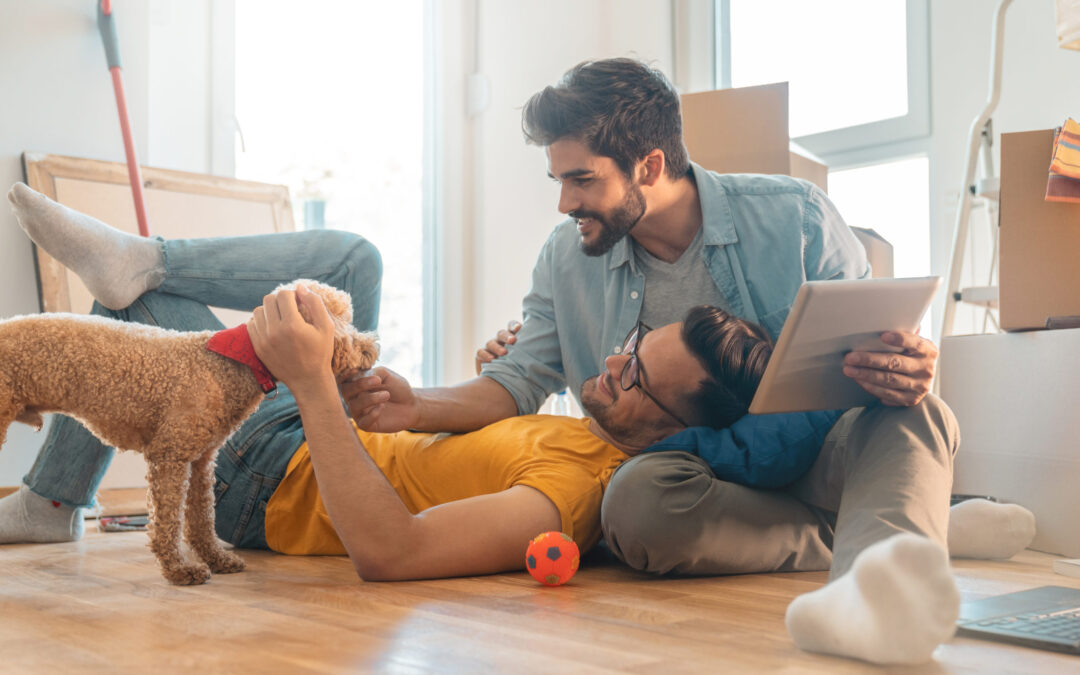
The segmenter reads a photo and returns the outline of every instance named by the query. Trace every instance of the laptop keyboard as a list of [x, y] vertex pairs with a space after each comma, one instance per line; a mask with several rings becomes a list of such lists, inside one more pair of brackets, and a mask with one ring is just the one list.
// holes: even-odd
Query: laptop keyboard
[[1080, 641], [1080, 607], [1053, 613], [1031, 613], [987, 620], [974, 624], [981, 627], [1003, 629], [1036, 637], [1046, 637], [1075, 643]]

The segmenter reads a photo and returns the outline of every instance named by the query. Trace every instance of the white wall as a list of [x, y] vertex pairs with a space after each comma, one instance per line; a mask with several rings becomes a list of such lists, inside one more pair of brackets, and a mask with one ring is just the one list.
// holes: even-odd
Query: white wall
[[[124, 152], [110, 75], [107, 69], [93, 2], [86, 0], [36, 0], [32, 2], [4, 2], [0, 30], [0, 174], [0, 192], [23, 178], [21, 155], [25, 150], [123, 162]], [[209, 110], [209, 0], [114, 0], [128, 108], [139, 159], [142, 164], [199, 172], [210, 171]], [[31, 246], [4, 202], [0, 210], [0, 318], [39, 311]], [[0, 486], [16, 485], [31, 465], [43, 436], [20, 423], [9, 429], [8, 440], [0, 454]]]
[[[144, 164], [211, 174], [213, 152], [210, 114], [212, 101], [211, 60], [211, 4], [222, 4], [220, 0], [151, 0], [149, 14], [149, 38], [146, 45], [146, 59], [151, 71], [146, 81], [147, 129], [147, 155]], [[222, 150], [231, 153], [233, 145], [229, 144]]]
[[[932, 127], [930, 162], [933, 270], [945, 276], [952, 250], [952, 236], [961, 182], [965, 168], [968, 135], [971, 122], [982, 110], [989, 95], [990, 41], [993, 16], [997, 3], [984, 0], [953, 0], [930, 3], [931, 41]], [[1015, 0], [1006, 14], [1001, 100], [993, 116], [995, 166], [1000, 176], [1000, 134], [1056, 127], [1068, 116], [1080, 117], [1080, 52], [1060, 49], [1056, 46], [1053, 0]], [[972, 224], [978, 263], [961, 285], [985, 285], [989, 254], [988, 233], [982, 213], [974, 213]], [[957, 312], [956, 333], [981, 330], [983, 312], [961, 305]]]
[[[521, 301], [530, 286], [531, 270], [542, 245], [556, 224], [565, 218], [556, 210], [557, 186], [546, 177], [546, 159], [541, 148], [526, 145], [521, 134], [521, 107], [533, 93], [557, 81], [566, 70], [582, 60], [631, 55], [651, 62], [670, 75], [673, 62], [671, 2], [651, 0], [555, 0], [544, 3], [487, 1], [476, 2], [478, 34], [474, 49], [468, 49], [465, 65], [476, 64], [476, 70], [486, 78], [491, 99], [485, 110], [469, 122], [470, 138], [464, 152], [468, 175], [475, 176], [470, 201], [459, 221], [471, 249], [448, 261], [447, 272], [468, 281], [462, 289], [473, 302], [467, 302], [445, 323], [455, 342], [443, 352], [445, 381], [451, 383], [471, 376], [474, 350], [510, 319], [520, 317]], [[447, 190], [454, 191], [453, 176], [445, 176]], [[462, 316], [460, 328], [453, 328], [452, 318]], [[463, 181], [460, 189], [471, 190]]]

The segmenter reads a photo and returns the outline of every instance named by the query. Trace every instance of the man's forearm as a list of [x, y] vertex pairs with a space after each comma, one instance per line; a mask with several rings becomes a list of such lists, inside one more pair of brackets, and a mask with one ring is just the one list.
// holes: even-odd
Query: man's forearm
[[407, 547], [414, 518], [390, 484], [365, 450], [343, 409], [333, 377], [293, 392], [298, 405], [320, 494], [332, 522], [359, 574], [366, 579], [377, 579], [384, 575], [383, 568], [390, 564], [402, 545]]
[[517, 405], [510, 393], [501, 385], [487, 377], [477, 377], [458, 385], [447, 387], [419, 389], [415, 391], [420, 403], [420, 414], [416, 429], [420, 431], [439, 432], [466, 432], [475, 430], [497, 421], [517, 415]]

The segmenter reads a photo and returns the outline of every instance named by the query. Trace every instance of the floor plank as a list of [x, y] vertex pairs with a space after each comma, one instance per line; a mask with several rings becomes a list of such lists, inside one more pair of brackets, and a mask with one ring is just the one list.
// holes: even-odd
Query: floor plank
[[[11, 673], [54, 669], [63, 672], [351, 672], [375, 670], [401, 672], [638, 672], [642, 673], [743, 672], [838, 673], [882, 672], [869, 664], [799, 652], [785, 633], [783, 615], [790, 600], [825, 583], [825, 573], [785, 574], [690, 579], [654, 579], [615, 565], [588, 565], [564, 588], [543, 588], [525, 574], [401, 583], [362, 583], [344, 558], [297, 558], [244, 550], [249, 569], [242, 574], [216, 576], [200, 587], [170, 587], [159, 575], [142, 532], [102, 534], [90, 531], [83, 541], [69, 544], [0, 547], [0, 670]], [[1080, 658], [957, 637], [937, 650], [932, 665], [895, 671], [907, 673], [1080, 673]], [[1052, 574], [1050, 556], [1029, 551], [1008, 562], [954, 561], [961, 594], [969, 599], [1047, 584], [1080, 587], [1080, 580]]]

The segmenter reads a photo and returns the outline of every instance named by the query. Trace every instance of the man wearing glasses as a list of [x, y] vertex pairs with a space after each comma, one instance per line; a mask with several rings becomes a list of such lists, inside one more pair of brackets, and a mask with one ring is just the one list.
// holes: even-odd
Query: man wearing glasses
[[[347, 554], [364, 580], [396, 580], [493, 573], [522, 568], [522, 543], [541, 532], [559, 530], [572, 537], [585, 552], [600, 538], [599, 511], [604, 487], [620, 463], [691, 423], [723, 427], [744, 415], [771, 353], [771, 340], [761, 328], [708, 306], [693, 307], [682, 321], [651, 331], [639, 324], [626, 339], [620, 354], [606, 358], [603, 372], [585, 381], [580, 397], [592, 420], [545, 415], [513, 416], [469, 433], [452, 435], [408, 432], [385, 434], [354, 430], [341, 409], [337, 386], [325, 367], [303, 365], [306, 360], [317, 363], [319, 324], [307, 325], [296, 312], [285, 311], [296, 300], [285, 292], [265, 300], [263, 312], [256, 310], [252, 340], [259, 357], [296, 397], [306, 437], [269, 500], [264, 523], [256, 523], [270, 549], [293, 554]], [[717, 416], [714, 401], [725, 401], [724, 413]], [[229, 531], [231, 523], [218, 523], [218, 532]], [[297, 359], [300, 353], [315, 355], [310, 359]]]
[[[522, 128], [528, 141], [546, 150], [550, 177], [561, 186], [558, 210], [571, 218], [556, 228], [540, 252], [523, 306], [523, 324], [516, 336], [504, 331], [478, 353], [482, 375], [455, 387], [412, 391], [399, 376], [380, 370], [343, 388], [353, 416], [362, 428], [384, 432], [421, 425], [424, 430], [469, 431], [503, 418], [534, 413], [549, 394], [565, 387], [572, 392], [624, 351], [623, 337], [640, 321], [658, 327], [678, 320], [689, 306], [707, 303], [762, 326], [776, 339], [800, 285], [807, 280], [869, 277], [865, 252], [824, 193], [808, 183], [783, 176], [719, 175], [691, 163], [683, 143], [678, 93], [660, 72], [630, 58], [582, 63], [525, 103]], [[602, 532], [612, 552], [633, 568], [656, 573], [711, 574], [830, 570], [832, 584], [791, 604], [788, 627], [800, 647], [888, 663], [917, 663], [929, 659], [934, 647], [952, 634], [958, 601], [945, 550], [953, 460], [960, 436], [951, 410], [930, 392], [938, 351], [933, 342], [913, 334], [889, 332], [881, 340], [904, 351], [899, 354], [856, 352], [845, 357], [844, 371], [884, 405], [842, 412], [743, 418], [717, 436], [691, 429], [621, 465], [604, 494]], [[700, 425], [698, 417], [680, 418], [655, 391], [636, 387], [622, 395], [684, 427]], [[811, 461], [792, 464], [805, 474], [754, 474], [760, 458], [805, 457]], [[596, 387], [602, 397], [610, 380], [601, 376]]]

